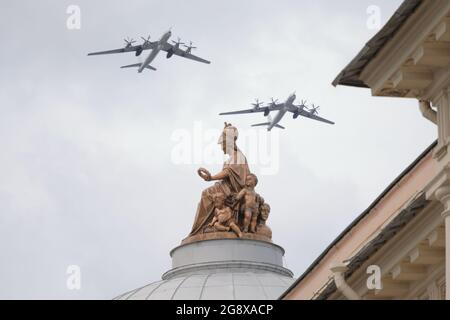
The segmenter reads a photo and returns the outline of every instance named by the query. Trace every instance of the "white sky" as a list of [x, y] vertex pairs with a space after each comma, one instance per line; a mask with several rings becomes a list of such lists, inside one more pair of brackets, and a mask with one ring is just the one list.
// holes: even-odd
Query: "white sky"
[[[252, 131], [250, 124], [263, 121], [262, 116], [218, 117], [218, 112], [245, 108], [257, 97], [266, 101], [272, 96], [283, 100], [291, 93], [321, 105], [321, 115], [336, 122], [335, 126], [288, 116], [281, 122], [288, 129], [271, 133], [278, 142], [272, 159], [279, 166], [276, 175], [259, 175], [258, 192], [271, 204], [272, 210], [268, 223], [272, 227], [274, 241], [285, 248], [287, 266], [298, 276], [352, 220], [364, 210], [387, 185], [436, 138], [436, 128], [422, 117], [415, 100], [371, 97], [370, 90], [331, 86], [331, 82], [377, 30], [367, 28], [368, 5], [379, 6], [383, 25], [400, 4], [400, 0], [368, 1], [271, 1], [267, 0], [229, 1], [128, 1], [125, 7], [123, 1], [22, 1], [0, 2], [0, 65], [0, 298], [110, 299], [124, 292], [160, 279], [161, 274], [170, 268], [169, 250], [178, 245], [190, 230], [202, 189], [210, 185], [197, 177], [196, 168], [204, 166], [214, 173], [220, 170], [220, 165], [203, 163], [175, 164], [172, 157], [174, 147], [173, 134], [200, 125], [206, 130], [222, 128], [224, 121], [230, 121], [244, 133], [269, 137], [265, 131]], [[154, 40], [171, 27], [174, 36], [194, 43], [198, 48], [194, 53], [212, 61], [210, 66], [175, 57], [168, 61], [161, 53], [152, 64], [159, 71], [139, 74], [133, 69], [121, 70], [119, 66], [140, 61], [131, 54], [87, 58], [87, 52], [121, 47], [125, 36], [136, 38], [150, 34]], [[70, 265], [80, 265], [82, 274], [81, 290], [67, 290], [66, 268]], [[68, 30], [66, 9], [71, 3], [81, 7], [81, 30]], [[259, 174], [262, 168], [256, 163], [250, 168]], [[249, 146], [241, 141], [241, 148], [247, 155]]]

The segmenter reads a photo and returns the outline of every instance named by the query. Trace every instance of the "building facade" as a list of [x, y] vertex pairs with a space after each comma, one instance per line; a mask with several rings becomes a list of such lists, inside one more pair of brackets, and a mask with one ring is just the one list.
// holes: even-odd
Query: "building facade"
[[436, 125], [437, 141], [426, 150], [349, 226], [326, 249], [280, 298], [285, 299], [450, 299], [450, 72], [450, 0], [405, 0], [386, 24], [335, 79], [332, 84], [369, 88], [373, 96], [409, 99], [416, 105], [426, 121], [431, 121]]

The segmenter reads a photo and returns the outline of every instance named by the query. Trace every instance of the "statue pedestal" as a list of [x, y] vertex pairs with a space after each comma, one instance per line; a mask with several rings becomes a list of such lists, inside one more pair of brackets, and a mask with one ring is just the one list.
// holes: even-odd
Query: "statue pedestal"
[[270, 272], [287, 277], [292, 277], [293, 275], [291, 271], [283, 267], [283, 261], [284, 249], [278, 245], [265, 241], [245, 239], [226, 239], [222, 238], [209, 240], [199, 241], [183, 244], [173, 249], [170, 253], [172, 260], [172, 269], [163, 274], [162, 279], [166, 280], [175, 277], [214, 271], [215, 272]]
[[243, 233], [242, 238], [239, 238], [235, 233], [231, 232], [224, 232], [214, 231], [216, 232], [204, 233], [200, 233], [183, 239], [181, 243], [182, 245], [200, 241], [210, 240], [225, 239], [249, 240], [255, 240], [272, 243], [272, 239], [262, 234], [254, 233]]
[[294, 282], [291, 271], [283, 267], [282, 259], [285, 251], [279, 246], [270, 242], [242, 239], [213, 239], [183, 244], [173, 249], [170, 254], [172, 258], [172, 269], [163, 274], [161, 281], [154, 282], [143, 287], [127, 292], [116, 299], [133, 300], [159, 300], [163, 299], [202, 300], [275, 300]]

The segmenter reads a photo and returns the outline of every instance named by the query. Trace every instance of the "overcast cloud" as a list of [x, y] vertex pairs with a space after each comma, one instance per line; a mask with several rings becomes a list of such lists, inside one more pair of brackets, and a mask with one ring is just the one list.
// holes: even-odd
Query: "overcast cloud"
[[[298, 276], [353, 219], [362, 212], [380, 192], [436, 138], [436, 128], [422, 117], [415, 100], [371, 97], [369, 90], [331, 86], [331, 82], [377, 30], [367, 28], [367, 6], [379, 5], [383, 25], [400, 4], [401, 0], [365, 1], [271, 1], [267, 0], [229, 1], [70, 1], [19, 1], [5, 0], [0, 2], [0, 176], [0, 298], [110, 299], [124, 292], [160, 279], [161, 274], [170, 268], [169, 251], [180, 243], [190, 230], [201, 191], [209, 185], [197, 176], [196, 169], [203, 165], [214, 173], [220, 170], [220, 164], [177, 164], [173, 162], [174, 132], [192, 132], [197, 123], [205, 129], [221, 129], [224, 121], [230, 121], [245, 134], [252, 123], [261, 122], [263, 116], [219, 117], [218, 112], [246, 107], [257, 97], [266, 101], [272, 96], [283, 100], [294, 90], [301, 97], [321, 105], [321, 114], [337, 123], [330, 126], [306, 119], [286, 117], [281, 123], [288, 129], [276, 132], [279, 143], [275, 158], [279, 164], [277, 174], [263, 175], [257, 162], [250, 168], [259, 175], [258, 191], [272, 206], [270, 221], [274, 242], [286, 248], [286, 265]], [[158, 39], [171, 26], [174, 38], [193, 41], [198, 48], [194, 53], [213, 62], [210, 66], [175, 57], [168, 61], [162, 53], [152, 64], [159, 71], [139, 74], [134, 69], [122, 70], [119, 66], [140, 61], [133, 54], [87, 57], [88, 52], [122, 47], [124, 37], [151, 36]], [[68, 290], [66, 269], [70, 265], [80, 265], [82, 274], [81, 290]], [[73, 3], [81, 8], [81, 30], [68, 30], [66, 8]], [[263, 137], [268, 134], [262, 130], [257, 132]], [[241, 142], [244, 154], [248, 145]]]

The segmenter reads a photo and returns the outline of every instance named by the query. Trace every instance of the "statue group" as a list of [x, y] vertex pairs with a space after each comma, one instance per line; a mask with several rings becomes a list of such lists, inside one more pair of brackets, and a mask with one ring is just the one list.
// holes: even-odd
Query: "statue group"
[[210, 238], [246, 238], [271, 241], [272, 234], [271, 230], [266, 224], [270, 210], [270, 205], [254, 190], [259, 181], [255, 174], [251, 173], [246, 158], [237, 146], [238, 132], [237, 128], [225, 122], [225, 126], [218, 141], [228, 158], [225, 162], [221, 171], [214, 175], [204, 168], [197, 169], [199, 176], [206, 181], [216, 181], [214, 185], [207, 188], [202, 193], [191, 232], [184, 242], [188, 241], [202, 240]]

